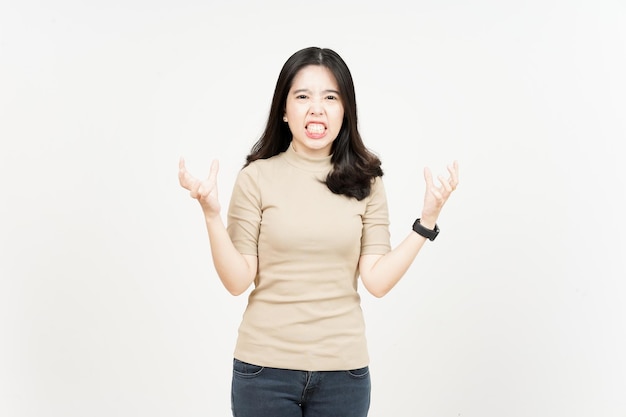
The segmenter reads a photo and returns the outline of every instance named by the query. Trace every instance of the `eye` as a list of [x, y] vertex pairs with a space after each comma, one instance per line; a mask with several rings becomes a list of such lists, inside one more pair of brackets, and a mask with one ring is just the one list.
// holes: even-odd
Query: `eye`
[[338, 100], [339, 98], [337, 96], [333, 95], [330, 95], [326, 96], [326, 99], [329, 100]]
[[306, 99], [307, 97], [306, 95], [300, 94], [301, 95], [297, 95], [296, 98], [297, 99]]

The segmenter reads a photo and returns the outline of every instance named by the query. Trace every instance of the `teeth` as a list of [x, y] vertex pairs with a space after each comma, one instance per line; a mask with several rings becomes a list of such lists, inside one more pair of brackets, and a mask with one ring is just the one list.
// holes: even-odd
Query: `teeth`
[[310, 124], [307, 126], [307, 130], [312, 133], [317, 134], [323, 133], [325, 129], [323, 125], [319, 124]]

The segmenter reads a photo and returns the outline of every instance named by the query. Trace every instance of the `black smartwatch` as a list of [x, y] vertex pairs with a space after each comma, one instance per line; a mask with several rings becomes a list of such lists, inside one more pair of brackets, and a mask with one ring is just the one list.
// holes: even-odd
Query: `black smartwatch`
[[414, 223], [412, 227], [413, 231], [414, 231], [418, 234], [432, 241], [436, 238], [439, 233], [439, 228], [435, 223], [435, 226], [433, 230], [425, 228], [425, 227], [421, 225], [419, 217]]

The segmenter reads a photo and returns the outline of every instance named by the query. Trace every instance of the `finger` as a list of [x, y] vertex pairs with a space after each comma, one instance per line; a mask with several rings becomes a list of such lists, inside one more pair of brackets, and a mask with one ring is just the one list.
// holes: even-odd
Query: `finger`
[[448, 166], [448, 170], [450, 174], [450, 180], [453, 187], [454, 189], [458, 185], [459, 179], [459, 170], [458, 161], [455, 160], [452, 165], [453, 166]]
[[179, 179], [181, 184], [185, 189], [189, 190], [189, 193], [192, 198], [197, 199], [199, 194], [198, 191], [202, 184], [201, 182], [195, 178], [187, 171], [184, 158], [180, 156], [179, 161]]
[[444, 189], [445, 189], [447, 193], [449, 193], [453, 191], [453, 187], [450, 181], [452, 180], [447, 180], [442, 176], [438, 176], [438, 180], [441, 184]]
[[192, 183], [191, 184], [189, 188], [191, 197], [197, 199], [202, 196], [202, 182], [197, 180]]
[[213, 193], [216, 193], [217, 189], [217, 183], [214, 177], [212, 179], [211, 177], [203, 181], [198, 181], [199, 187], [198, 185], [197, 191], [198, 195], [202, 197], [203, 198], [208, 196]]
[[214, 159], [211, 164], [209, 175], [205, 181], [202, 181], [198, 190], [199, 195], [204, 198], [216, 190], [217, 186], [217, 174], [219, 170], [219, 161], [216, 159]]
[[432, 174], [429, 168], [425, 166], [424, 171], [424, 176], [427, 187], [428, 188], [434, 188], [434, 182], [433, 184]]
[[197, 188], [200, 181], [199, 181], [192, 176], [186, 171], [179, 171], [179, 182], [182, 187], [186, 189], [191, 191], [193, 188]]
[[220, 169], [220, 161], [216, 160], [218, 159], [213, 159], [215, 160], [211, 161], [211, 168], [209, 171], [209, 178], [217, 178], [217, 173]]
[[179, 177], [181, 174], [189, 177], [191, 177], [190, 176], [186, 168], [186, 164], [184, 159], [185, 158], [181, 157], [179, 159]]
[[209, 176], [207, 177], [207, 181], [211, 188], [213, 188], [217, 187], [217, 172], [219, 171], [220, 167], [219, 161], [215, 158], [211, 163], [211, 167], [209, 170]]
[[203, 196], [208, 195], [212, 186], [208, 180], [201, 181], [199, 180], [198, 179], [196, 191], [199, 195]]
[[179, 160], [179, 173], [178, 171], [179, 182], [181, 186], [187, 189], [189, 189], [189, 175], [186, 169], [184, 159], [181, 157]]
[[435, 188], [432, 188], [430, 191], [431, 194], [434, 198], [437, 203], [435, 204], [439, 205], [441, 201], [444, 201], [444, 196], [439, 189]]
[[[447, 165], [447, 169], [450, 175], [448, 179], [444, 182], [451, 187], [451, 191], [455, 190], [458, 184], [458, 165], [456, 161], [451, 165]], [[440, 179], [443, 185], [444, 181]]]

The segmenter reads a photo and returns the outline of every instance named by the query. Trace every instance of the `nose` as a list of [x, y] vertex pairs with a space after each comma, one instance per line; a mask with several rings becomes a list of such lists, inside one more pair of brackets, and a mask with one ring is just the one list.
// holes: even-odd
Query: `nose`
[[323, 115], [324, 113], [324, 109], [321, 101], [319, 100], [313, 100], [310, 107], [309, 111], [311, 115]]

